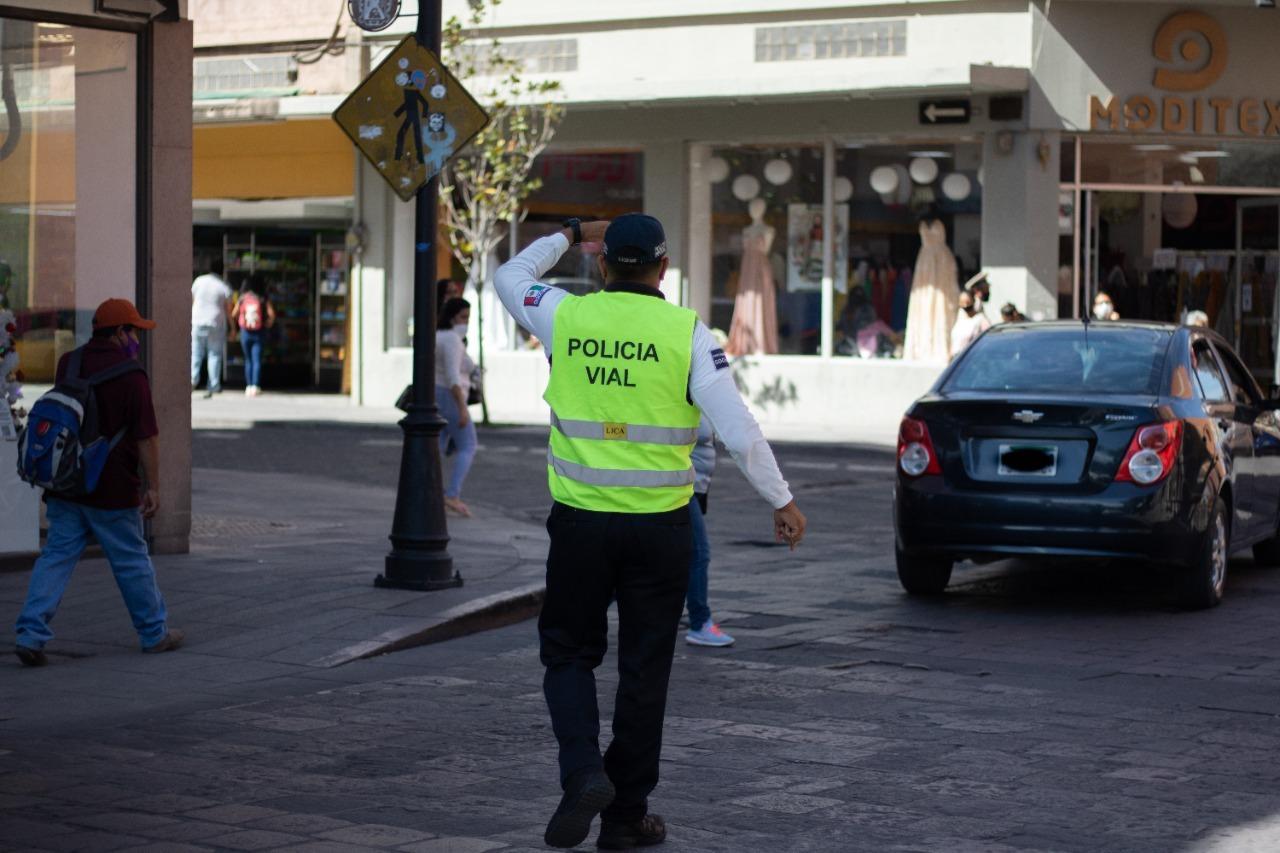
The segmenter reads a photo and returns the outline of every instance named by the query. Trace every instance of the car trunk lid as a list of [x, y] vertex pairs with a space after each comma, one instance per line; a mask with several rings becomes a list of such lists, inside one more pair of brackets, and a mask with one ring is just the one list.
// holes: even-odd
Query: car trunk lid
[[989, 487], [1088, 491], [1103, 488], [1111, 482], [1137, 427], [1163, 419], [1154, 396], [1097, 396], [1088, 400], [1046, 395], [1006, 396], [995, 398], [989, 394], [964, 394], [934, 395], [920, 400], [912, 414], [926, 422], [949, 486], [980, 488]]

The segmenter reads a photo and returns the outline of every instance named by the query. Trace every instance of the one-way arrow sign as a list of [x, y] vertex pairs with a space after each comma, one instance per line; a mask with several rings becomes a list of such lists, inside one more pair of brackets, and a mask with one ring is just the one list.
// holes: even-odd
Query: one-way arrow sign
[[150, 19], [169, 13], [176, 19], [176, 3], [167, 3], [160, 0], [96, 0], [96, 9], [103, 12], [140, 17]]
[[971, 111], [970, 102], [964, 98], [953, 100], [938, 100], [920, 101], [919, 106], [919, 123], [932, 125], [941, 124], [964, 124], [970, 121]]

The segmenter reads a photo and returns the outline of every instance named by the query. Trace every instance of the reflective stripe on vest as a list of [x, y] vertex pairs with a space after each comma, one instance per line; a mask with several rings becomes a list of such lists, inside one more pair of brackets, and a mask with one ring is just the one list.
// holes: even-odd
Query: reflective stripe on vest
[[690, 445], [697, 441], [698, 428], [664, 427], [580, 420], [562, 419], [552, 410], [551, 417], [551, 425], [567, 437], [574, 439], [603, 440], [620, 440], [643, 443], [678, 446]]
[[691, 486], [695, 481], [695, 472], [691, 465], [687, 470], [677, 471], [622, 469], [608, 469], [594, 468], [557, 458], [548, 447], [548, 464], [556, 474], [591, 486], [654, 488]]

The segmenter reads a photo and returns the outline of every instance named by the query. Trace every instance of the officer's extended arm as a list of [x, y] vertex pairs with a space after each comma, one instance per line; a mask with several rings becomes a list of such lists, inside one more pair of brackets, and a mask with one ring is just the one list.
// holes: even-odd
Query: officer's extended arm
[[690, 381], [690, 397], [711, 423], [717, 435], [729, 451], [740, 469], [754, 488], [774, 509], [774, 529], [778, 541], [786, 541], [793, 549], [803, 537], [806, 524], [780, 471], [773, 453], [757, 422], [746, 406], [733, 380], [726, 358], [705, 326], [698, 322], [694, 334], [694, 350]]

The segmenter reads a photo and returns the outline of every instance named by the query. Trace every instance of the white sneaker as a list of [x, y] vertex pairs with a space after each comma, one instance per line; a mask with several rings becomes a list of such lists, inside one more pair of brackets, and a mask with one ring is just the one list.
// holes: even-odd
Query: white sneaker
[[696, 631], [691, 630], [686, 633], [686, 642], [691, 645], [714, 647], [723, 647], [731, 645], [735, 642], [734, 638], [721, 630], [714, 622], [707, 622], [702, 628]]

